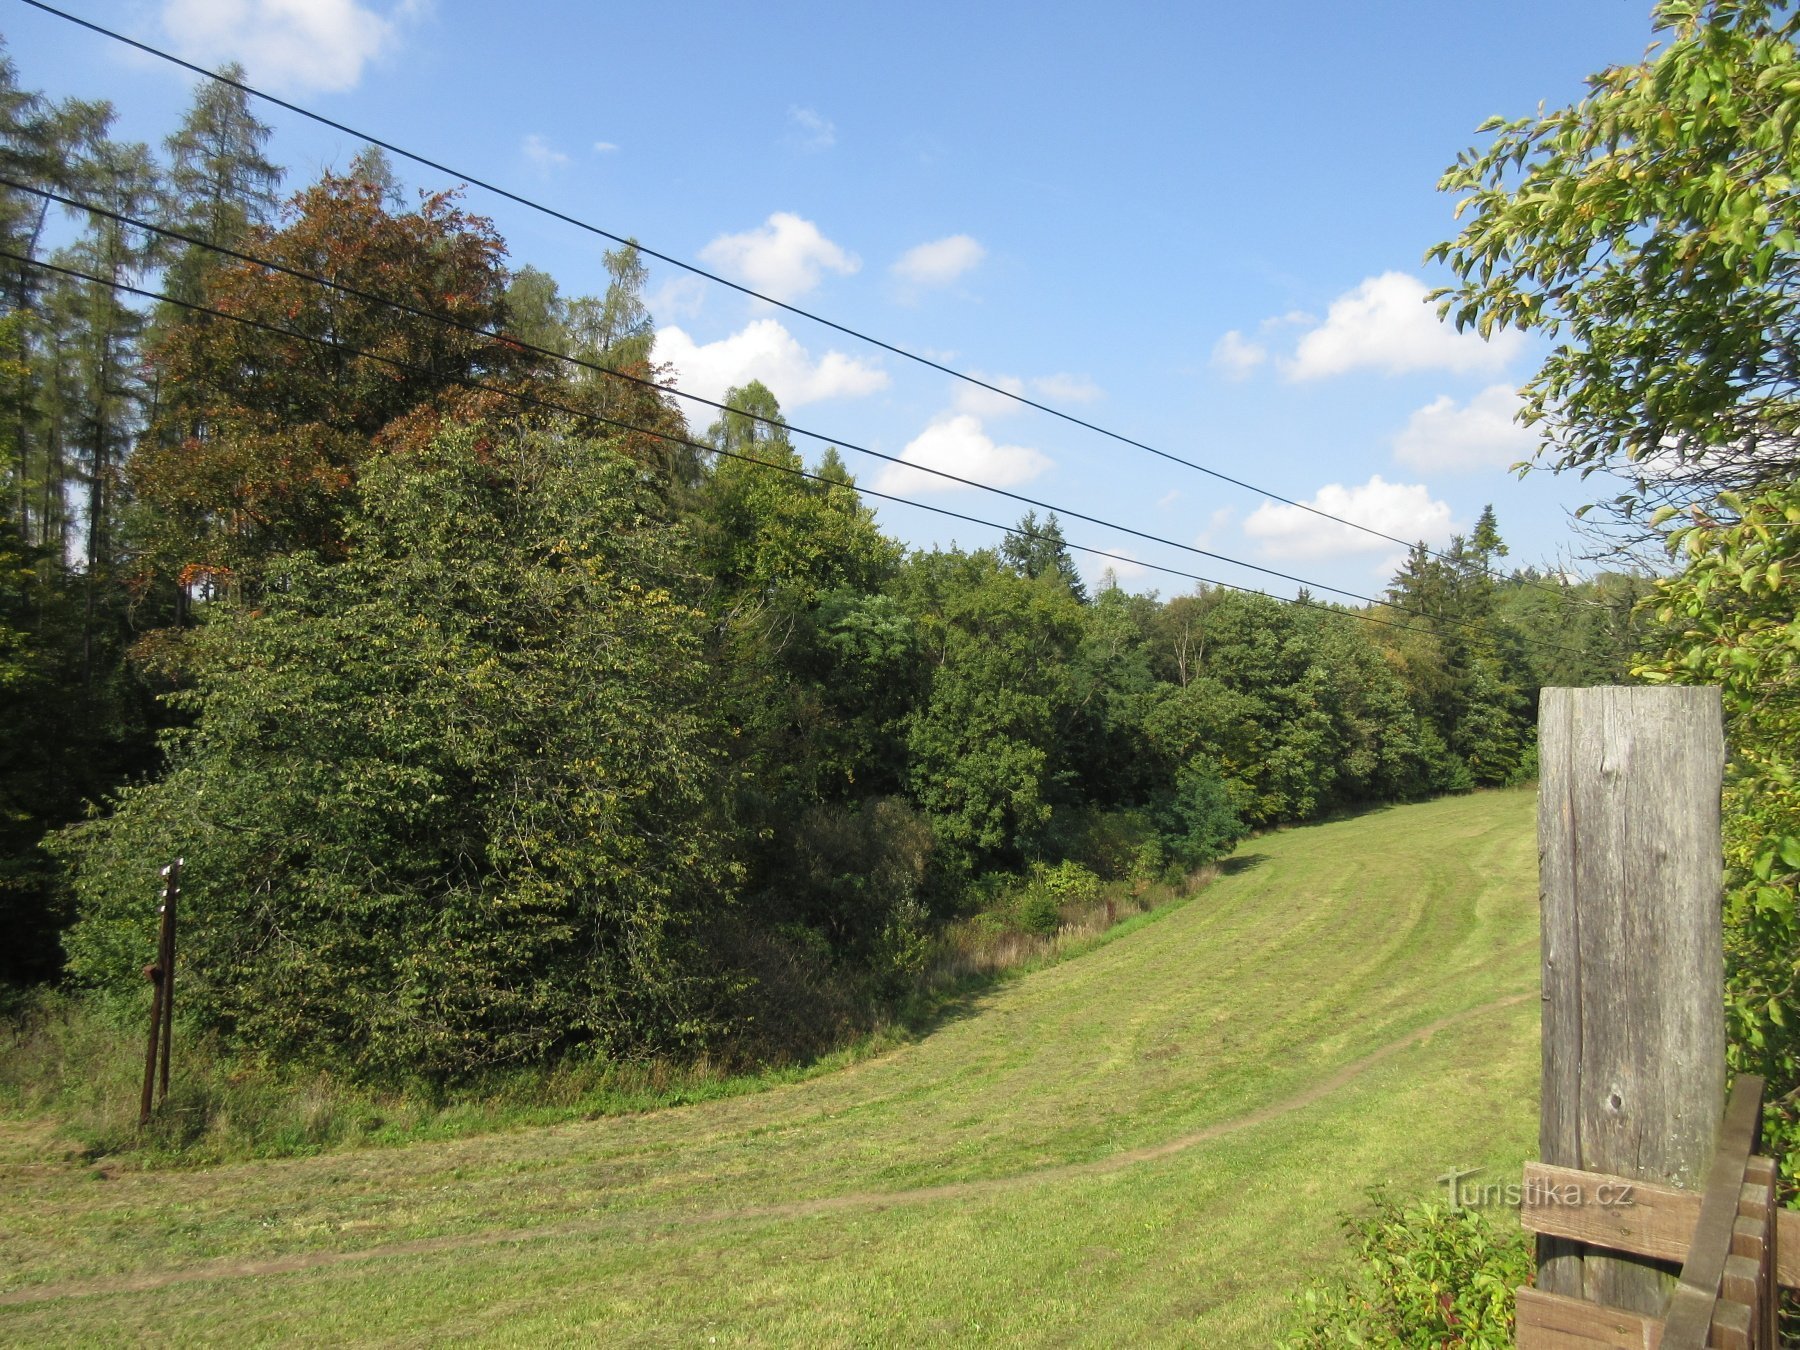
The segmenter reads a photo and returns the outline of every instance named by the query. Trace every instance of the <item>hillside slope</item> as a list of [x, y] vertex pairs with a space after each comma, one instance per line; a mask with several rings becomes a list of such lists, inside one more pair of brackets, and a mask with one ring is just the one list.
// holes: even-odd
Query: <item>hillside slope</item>
[[1285, 1313], [1289, 1292], [1341, 1249], [1335, 1218], [1375, 1182], [1422, 1194], [1451, 1166], [1510, 1170], [1533, 1149], [1536, 1130], [1536, 861], [1531, 792], [1515, 790], [1390, 809], [1251, 841], [1213, 887], [1085, 956], [992, 989], [919, 1043], [836, 1074], [751, 1096], [658, 1113], [393, 1150], [92, 1180], [86, 1168], [41, 1160], [27, 1125], [9, 1125], [0, 1180], [0, 1337], [29, 1341], [158, 1339], [439, 1341], [456, 1336], [523, 1344], [570, 1336], [651, 1343], [907, 1342], [940, 1339], [1263, 1344]]

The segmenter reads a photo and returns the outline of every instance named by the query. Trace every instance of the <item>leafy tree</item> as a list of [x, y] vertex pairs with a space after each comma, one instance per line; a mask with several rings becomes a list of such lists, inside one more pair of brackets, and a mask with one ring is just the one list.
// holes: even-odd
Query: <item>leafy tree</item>
[[1800, 1081], [1800, 999], [1796, 993], [1796, 953], [1800, 951], [1800, 769], [1795, 748], [1800, 742], [1800, 501], [1800, 485], [1790, 483], [1750, 498], [1727, 497], [1722, 503], [1738, 518], [1731, 523], [1690, 524], [1672, 533], [1671, 546], [1687, 564], [1679, 575], [1658, 581], [1652, 603], [1667, 632], [1666, 645], [1639, 672], [1653, 682], [1716, 685], [1721, 689], [1731, 747], [1725, 794], [1727, 1004], [1733, 1069], [1761, 1074], [1771, 1084], [1770, 1107], [1786, 1140], [1800, 1138], [1800, 1107], [1792, 1090]]
[[1214, 765], [1201, 756], [1182, 766], [1171, 789], [1159, 803], [1154, 814], [1167, 858], [1187, 872], [1222, 857], [1244, 833], [1229, 791]]
[[74, 864], [83, 917], [68, 937], [73, 971], [87, 982], [134, 986], [153, 921], [150, 887], [158, 861], [183, 854], [187, 1005], [249, 1047], [273, 1056], [340, 1062], [361, 1073], [447, 1075], [588, 1043], [622, 1054], [696, 1047], [714, 1023], [698, 938], [736, 884], [717, 814], [721, 785], [701, 635], [677, 528], [658, 524], [636, 465], [600, 443], [486, 427], [444, 433], [415, 455], [374, 460], [357, 482], [343, 562], [292, 554], [257, 610], [222, 608], [196, 634], [195, 686], [179, 697], [197, 721], [171, 739], [168, 777], [121, 793], [110, 816], [73, 828], [60, 846]]
[[1723, 688], [1734, 755], [1727, 801], [1729, 995], [1734, 1063], [1759, 1065], [1769, 1077], [1776, 1126], [1793, 1139], [1792, 1096], [1800, 1077], [1787, 1025], [1793, 1020], [1794, 898], [1789, 869], [1800, 863], [1792, 785], [1797, 773], [1791, 707], [1793, 598], [1787, 567], [1797, 508], [1800, 303], [1792, 131], [1800, 120], [1800, 17], [1767, 0], [1664, 0], [1653, 13], [1667, 40], [1642, 60], [1594, 75], [1588, 97], [1559, 111], [1490, 124], [1492, 144], [1461, 156], [1441, 186], [1467, 195], [1463, 233], [1434, 250], [1458, 275], [1444, 302], [1459, 322], [1487, 332], [1509, 325], [1546, 332], [1557, 344], [1526, 392], [1526, 416], [1544, 428], [1543, 460], [1556, 470], [1615, 471], [1634, 481], [1609, 507], [1620, 517], [1656, 528], [1684, 508], [1694, 521], [1670, 535], [1685, 570], [1657, 586], [1657, 619], [1670, 631], [1642, 672], [1653, 679], [1716, 684]]
[[1490, 144], [1461, 155], [1439, 186], [1464, 196], [1457, 209], [1469, 219], [1458, 237], [1431, 250], [1456, 272], [1457, 284], [1440, 294], [1457, 323], [1487, 334], [1510, 325], [1546, 333], [1557, 345], [1525, 390], [1525, 417], [1543, 430], [1546, 464], [1585, 475], [1607, 468], [1636, 480], [1611, 506], [1626, 518], [1647, 504], [1702, 501], [1719, 490], [1793, 478], [1800, 465], [1795, 433], [1800, 321], [1791, 133], [1800, 104], [1794, 40], [1800, 19], [1769, 0], [1662, 0], [1653, 22], [1667, 40], [1639, 62], [1614, 66], [1590, 78], [1591, 93], [1571, 106], [1514, 120], [1492, 119]]
[[[526, 376], [534, 364], [512, 345], [288, 276], [244, 264], [218, 268], [207, 274], [208, 304], [270, 327], [213, 320], [165, 330], [148, 356], [162, 384], [198, 390], [198, 402], [166, 410], [173, 424], [159, 427], [131, 462], [131, 478], [144, 506], [149, 567], [182, 583], [230, 590], [247, 582], [254, 587], [263, 563], [293, 551], [342, 551], [342, 507], [378, 445], [397, 446], [426, 440], [446, 416], [470, 419], [498, 406], [519, 415], [510, 400], [469, 392], [467, 381], [499, 386]], [[383, 206], [382, 188], [360, 177], [327, 177], [293, 199], [281, 230], [253, 229], [250, 252], [478, 328], [499, 328], [505, 319], [501, 241], [486, 221], [466, 214], [446, 195], [427, 197], [416, 212], [394, 216]], [[405, 364], [352, 356], [322, 341]]]
[[929, 690], [912, 715], [908, 741], [912, 793], [929, 817], [949, 867], [1016, 865], [1038, 853], [1058, 794], [1057, 731], [1071, 708], [1070, 659], [1082, 633], [1082, 608], [1059, 577], [1030, 579], [1003, 565], [996, 553], [951, 551], [915, 556], [899, 578], [901, 599], [916, 622], [930, 675]]

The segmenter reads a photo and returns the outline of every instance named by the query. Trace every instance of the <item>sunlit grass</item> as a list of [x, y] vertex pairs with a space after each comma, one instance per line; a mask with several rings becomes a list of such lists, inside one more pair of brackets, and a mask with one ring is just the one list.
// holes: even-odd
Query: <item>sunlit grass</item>
[[[674, 1109], [374, 1151], [93, 1178], [91, 1166], [57, 1160], [42, 1125], [12, 1124], [0, 1189], [0, 1288], [17, 1294], [220, 1262], [202, 1281], [0, 1306], [0, 1335], [32, 1340], [372, 1339], [432, 1342], [459, 1336], [519, 1344], [574, 1338], [655, 1343], [908, 1343], [943, 1340], [1252, 1345], [1268, 1342], [1293, 1290], [1341, 1250], [1335, 1216], [1377, 1181], [1422, 1194], [1451, 1166], [1511, 1169], [1534, 1148], [1537, 1002], [1497, 1003], [1535, 988], [1536, 885], [1531, 793], [1509, 791], [1389, 810], [1253, 840], [1211, 888], [1075, 958], [965, 995], [927, 1036], [817, 1077]], [[1347, 1068], [1445, 1018], [1446, 1026], [1346, 1076]], [[425, 1243], [341, 1262], [345, 1254]]]

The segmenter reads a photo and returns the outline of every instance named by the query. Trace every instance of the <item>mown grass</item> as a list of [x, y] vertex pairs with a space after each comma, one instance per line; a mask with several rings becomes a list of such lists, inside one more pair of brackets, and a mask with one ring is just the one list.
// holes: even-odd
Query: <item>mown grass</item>
[[1041, 936], [996, 923], [959, 923], [933, 941], [915, 989], [891, 1006], [869, 1006], [838, 1048], [802, 1060], [784, 1059], [744, 1069], [716, 1062], [624, 1061], [572, 1056], [553, 1066], [503, 1070], [451, 1085], [418, 1082], [378, 1087], [325, 1072], [291, 1072], [234, 1056], [188, 1027], [179, 1028], [169, 1096], [145, 1129], [138, 1126], [148, 999], [42, 993], [0, 1024], [0, 1112], [26, 1118], [53, 1117], [72, 1155], [109, 1166], [166, 1167], [310, 1155], [348, 1148], [389, 1146], [655, 1110], [734, 1097], [831, 1073], [918, 1038], [980, 989], [1084, 953], [1187, 899], [1218, 874], [1208, 867], [1174, 884], [1114, 883], [1093, 903], [1066, 906], [1058, 932]]
[[[1342, 1251], [1336, 1216], [1378, 1181], [1421, 1195], [1450, 1167], [1516, 1168], [1536, 1138], [1536, 1001], [1497, 1002], [1535, 988], [1536, 887], [1530, 792], [1504, 792], [1405, 807], [1258, 839], [1199, 897], [1081, 956], [961, 996], [928, 1036], [812, 1079], [677, 1109], [377, 1151], [108, 1176], [57, 1158], [46, 1127], [15, 1120], [0, 1151], [0, 1298], [64, 1297], [0, 1305], [0, 1334], [17, 1340], [120, 1343], [140, 1338], [432, 1342], [461, 1337], [511, 1345], [575, 1339], [662, 1344], [1004, 1342], [1266, 1345], [1286, 1315], [1290, 1293]], [[133, 1290], [119, 1283], [206, 1262], [195, 1281]]]

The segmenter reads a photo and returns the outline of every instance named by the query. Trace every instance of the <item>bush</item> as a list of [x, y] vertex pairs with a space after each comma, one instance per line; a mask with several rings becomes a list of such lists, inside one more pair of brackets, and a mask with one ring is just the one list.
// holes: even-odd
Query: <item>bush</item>
[[1159, 875], [1163, 864], [1161, 843], [1155, 824], [1143, 810], [1102, 810], [1091, 807], [1058, 808], [1054, 815], [1047, 845], [1052, 854], [1081, 864], [1105, 880], [1149, 880]]
[[1197, 757], [1179, 771], [1172, 792], [1159, 803], [1154, 814], [1167, 860], [1184, 871], [1190, 871], [1222, 857], [1245, 832], [1229, 791], [1215, 765], [1204, 757]]
[[1010, 905], [1014, 918], [1023, 931], [1045, 936], [1054, 934], [1062, 924], [1064, 906], [1091, 904], [1101, 897], [1101, 880], [1093, 871], [1077, 862], [1065, 861], [1054, 865], [1034, 864], [1025, 881], [1014, 889]]
[[1356, 1268], [1347, 1275], [1310, 1287], [1299, 1297], [1292, 1331], [1282, 1343], [1286, 1350], [1323, 1350], [1349, 1345], [1414, 1348], [1458, 1347], [1499, 1349], [1513, 1346], [1516, 1289], [1532, 1280], [1533, 1262], [1529, 1236], [1512, 1225], [1495, 1225], [1478, 1212], [1434, 1201], [1409, 1209], [1379, 1190], [1370, 1193], [1375, 1207], [1371, 1216], [1344, 1221], [1355, 1245]]
[[347, 559], [293, 558], [257, 608], [222, 608], [194, 634], [197, 680], [183, 699], [197, 722], [171, 742], [169, 775], [118, 795], [113, 815], [65, 831], [58, 847], [74, 864], [80, 918], [67, 937], [71, 973], [88, 985], [136, 991], [153, 942], [157, 866], [183, 855], [183, 1011], [253, 1054], [391, 1080], [414, 1074], [451, 1077], [504, 1064], [543, 1063], [578, 1047], [617, 1057], [694, 1053], [717, 1029], [717, 986], [696, 934], [734, 899], [733, 843], [716, 805], [722, 796], [700, 615], [684, 602], [680, 539], [633, 463], [603, 446], [536, 436], [516, 441], [452, 431], [421, 453], [376, 460], [361, 480]]

